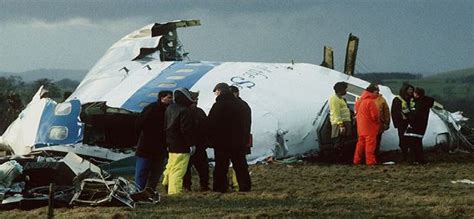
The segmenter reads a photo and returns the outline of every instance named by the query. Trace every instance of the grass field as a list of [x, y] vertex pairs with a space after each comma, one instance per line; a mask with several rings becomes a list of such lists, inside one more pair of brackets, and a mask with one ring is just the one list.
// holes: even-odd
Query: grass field
[[[236, 192], [224, 194], [209, 192], [189, 192], [179, 196], [162, 195], [162, 202], [152, 206], [143, 206], [133, 209], [122, 207], [82, 207], [55, 209], [55, 217], [60, 218], [148, 218], [155, 217], [222, 218], [291, 217], [295, 218], [334, 217], [415, 217], [419, 218], [436, 217], [463, 217], [470, 218], [474, 217], [474, 185], [458, 183], [454, 184], [450, 181], [465, 179], [474, 180], [474, 154], [459, 153], [455, 154], [438, 153], [432, 152], [426, 157], [430, 164], [422, 165], [401, 164], [391, 165], [380, 165], [372, 167], [330, 164], [318, 162], [303, 162], [290, 165], [278, 163], [263, 165], [255, 165], [250, 168], [253, 182], [253, 191], [249, 193]], [[0, 218], [46, 218], [47, 207], [29, 211], [16, 210], [0, 212]], [[393, 154], [384, 155], [383, 160], [392, 160], [399, 155]]]

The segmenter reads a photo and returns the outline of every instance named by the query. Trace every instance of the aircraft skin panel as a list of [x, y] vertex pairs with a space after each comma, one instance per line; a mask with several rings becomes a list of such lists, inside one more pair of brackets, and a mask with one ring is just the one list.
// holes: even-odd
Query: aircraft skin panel
[[151, 80], [135, 92], [121, 107], [121, 108], [136, 112], [141, 112], [143, 109], [146, 103], [156, 102], [156, 97], [149, 94], [156, 94], [162, 90], [170, 90], [172, 91], [177, 88], [182, 87], [190, 88], [204, 75], [220, 63], [215, 63], [199, 62], [195, 63], [179, 62], [175, 62], [171, 65], [162, 71], [158, 76]]
[[130, 75], [125, 71], [124, 67], [128, 69], [129, 73], [130, 73], [137, 69], [142, 69], [143, 65], [141, 63], [130, 61], [126, 61], [128, 62], [115, 63], [105, 70], [94, 74], [83, 80], [76, 90], [71, 95], [66, 101], [74, 99], [79, 99], [83, 105], [84, 104], [92, 102], [105, 101], [104, 98], [112, 89], [119, 85], [123, 81]]
[[[106, 102], [108, 106], [116, 108], [121, 108], [124, 103], [130, 99], [136, 92], [151, 81], [156, 79], [164, 70], [174, 63], [172, 62], [166, 62], [154, 61], [146, 64], [146, 67], [141, 67], [134, 71], [130, 71], [128, 76], [124, 79], [116, 86], [109, 89], [108, 93], [104, 95], [101, 99]], [[153, 98], [152, 96], [143, 98], [147, 99], [153, 99], [152, 101], [156, 101], [156, 94]], [[151, 92], [146, 95], [152, 94]]]
[[40, 97], [43, 91], [43, 87], [41, 86], [33, 97], [31, 101], [19, 115], [17, 119], [9, 126], [2, 136], [2, 142], [0, 142], [2, 144], [8, 145], [13, 150], [15, 154], [24, 155], [30, 153], [34, 145], [36, 139], [36, 135], [40, 123], [40, 119], [43, 113], [44, 107], [50, 102], [54, 102], [50, 99], [46, 98], [41, 99]]
[[44, 108], [40, 121], [35, 143], [35, 148], [41, 148], [49, 145], [68, 144], [76, 143], [83, 140], [83, 124], [79, 121], [79, 116], [81, 108], [81, 104], [79, 100], [72, 100], [69, 102], [58, 104], [52, 101], [47, 103]]
[[90, 80], [94, 80], [97, 76], [97, 74], [105, 71], [112, 68], [115, 64], [125, 62], [129, 62], [139, 55], [141, 48], [156, 48], [162, 36], [151, 37], [151, 28], [155, 25], [154, 23], [145, 26], [125, 36], [110, 47], [100, 60], [94, 65], [85, 77], [79, 86], [80, 88], [84, 82], [85, 83]]
[[[218, 83], [223, 82], [240, 87], [240, 97], [248, 102], [252, 109], [252, 130], [255, 146], [252, 150], [252, 154], [248, 156], [249, 162], [282, 152], [281, 156], [299, 154], [312, 150], [318, 150], [319, 146], [316, 141], [317, 137], [316, 133], [319, 123], [315, 121], [319, 112], [329, 98], [334, 93], [333, 86], [336, 82], [345, 81], [363, 90], [369, 83], [360, 79], [332, 70], [309, 64], [294, 64], [244, 63], [229, 63], [225, 62], [208, 72], [190, 89], [194, 91], [200, 91], [198, 106], [208, 113], [216, 99], [211, 89]], [[447, 132], [447, 128], [436, 114], [431, 112], [429, 126], [424, 141], [424, 146], [431, 147], [436, 144], [435, 139], [438, 134]], [[391, 123], [391, 128], [383, 133], [382, 144], [382, 151], [398, 150], [398, 136], [397, 131]], [[388, 87], [381, 86], [381, 94], [386, 98], [389, 108], [394, 96]], [[283, 136], [284, 142], [277, 142], [277, 136], [280, 132]], [[317, 119], [324, 119], [324, 115]], [[430, 125], [436, 123], [440, 125]], [[212, 153], [208, 153], [212, 158]]]
[[71, 152], [81, 155], [90, 157], [94, 157], [107, 160], [112, 161], [118, 160], [133, 156], [135, 155], [135, 152], [131, 150], [122, 152], [118, 151], [111, 150], [107, 148], [97, 146], [89, 145], [85, 145], [81, 143], [75, 143], [77, 144], [55, 145], [42, 147], [33, 149], [33, 151], [43, 151], [62, 152], [66, 153]]
[[[249, 160], [257, 159], [264, 156], [274, 155], [276, 144], [280, 144], [282, 152], [281, 156], [292, 154], [302, 153], [309, 150], [318, 148], [316, 141], [316, 127], [313, 122], [324, 103], [332, 93], [332, 87], [335, 82], [346, 79], [345, 75], [341, 76], [331, 70], [327, 70], [318, 66], [305, 64], [296, 64], [240, 63], [224, 63], [210, 71], [190, 89], [200, 91], [199, 106], [208, 112], [216, 100], [212, 90], [215, 84], [223, 82], [240, 87], [240, 95], [243, 100], [247, 101], [252, 109], [252, 130], [255, 146], [249, 156]], [[277, 142], [277, 133], [283, 134], [283, 141]]]

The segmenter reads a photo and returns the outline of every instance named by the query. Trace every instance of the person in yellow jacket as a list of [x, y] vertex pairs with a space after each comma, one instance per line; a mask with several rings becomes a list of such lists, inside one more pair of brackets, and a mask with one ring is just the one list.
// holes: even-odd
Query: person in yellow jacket
[[346, 151], [352, 156], [352, 152], [349, 153], [345, 147], [344, 149], [344, 143], [346, 138], [351, 135], [351, 114], [346, 101], [343, 96], [347, 93], [347, 87], [348, 87], [346, 82], [337, 82], [333, 87], [335, 92], [336, 93], [329, 98], [329, 106], [331, 129], [331, 137], [334, 143], [334, 146], [337, 152], [340, 159], [346, 159]]
[[376, 107], [378, 108], [380, 117], [380, 128], [379, 133], [377, 136], [377, 140], [375, 154], [378, 157], [380, 149], [381, 139], [383, 132], [389, 129], [390, 125], [390, 112], [389, 107], [385, 99], [380, 92], [378, 85], [374, 84], [370, 84], [369, 87], [373, 87], [374, 93], [377, 97], [375, 100]]

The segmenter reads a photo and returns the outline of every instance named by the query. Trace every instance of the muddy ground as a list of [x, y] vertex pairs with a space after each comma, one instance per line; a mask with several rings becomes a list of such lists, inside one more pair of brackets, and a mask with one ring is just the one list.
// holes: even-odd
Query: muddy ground
[[[134, 209], [123, 207], [80, 207], [55, 209], [55, 218], [126, 218], [159, 217], [208, 217], [212, 218], [221, 217], [235, 218], [246, 217], [360, 217], [417, 217], [421, 218], [432, 217], [474, 217], [474, 185], [459, 183], [454, 184], [450, 181], [465, 179], [474, 180], [474, 154], [458, 153], [452, 154], [431, 152], [428, 156], [428, 165], [414, 165], [407, 163], [391, 165], [380, 165], [372, 167], [332, 164], [316, 161], [285, 164], [277, 162], [269, 164], [255, 165], [250, 168], [253, 182], [253, 191], [248, 193], [235, 192], [224, 194], [209, 192], [188, 192], [178, 196], [162, 195], [162, 202], [152, 206], [141, 206]], [[0, 212], [0, 218], [46, 218], [47, 207], [28, 211], [14, 210]], [[396, 154], [385, 155], [384, 161], [396, 159]]]

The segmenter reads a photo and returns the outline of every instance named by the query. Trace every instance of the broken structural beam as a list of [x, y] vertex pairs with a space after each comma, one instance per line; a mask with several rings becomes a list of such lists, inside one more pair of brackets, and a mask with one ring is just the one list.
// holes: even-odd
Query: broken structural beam
[[347, 45], [346, 52], [345, 62], [344, 69], [344, 73], [348, 74], [349, 75], [354, 75], [355, 65], [358, 47], [359, 42], [359, 38], [355, 36], [350, 33]]
[[333, 54], [333, 49], [330, 47], [328, 47], [324, 46], [323, 55], [323, 63], [322, 61], [321, 66], [332, 69], [334, 69]]

